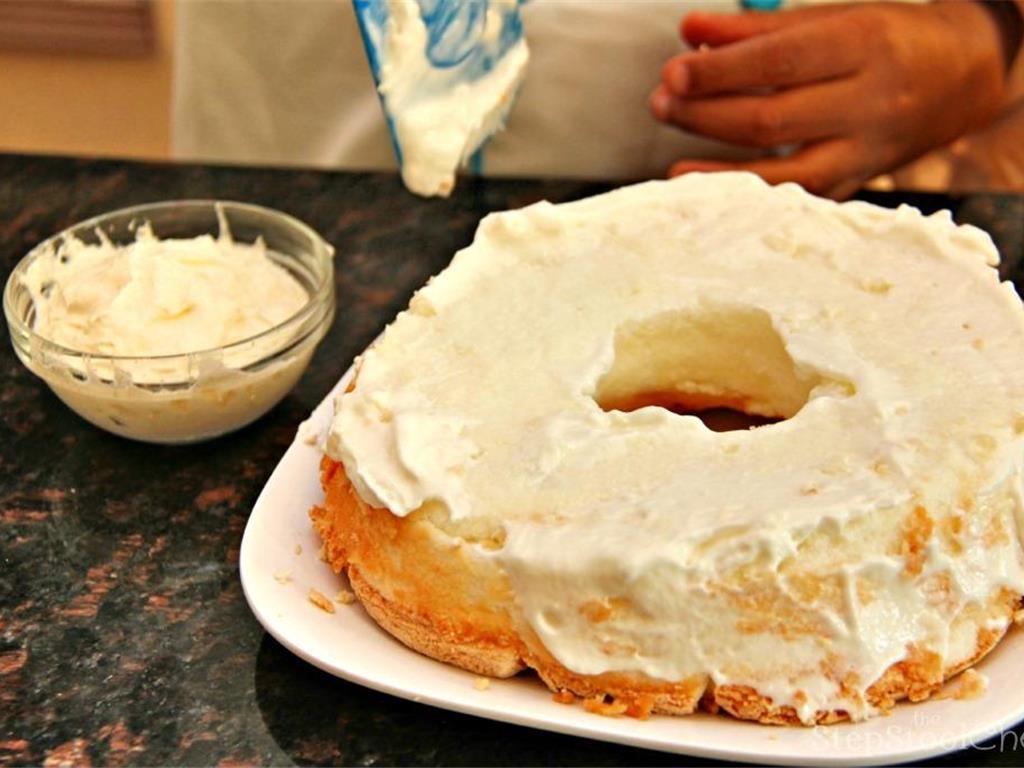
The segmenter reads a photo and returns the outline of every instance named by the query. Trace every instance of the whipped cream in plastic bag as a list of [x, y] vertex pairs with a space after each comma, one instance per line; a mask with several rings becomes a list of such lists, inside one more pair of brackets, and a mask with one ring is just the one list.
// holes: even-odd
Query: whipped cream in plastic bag
[[502, 127], [526, 70], [529, 54], [523, 34], [519, 10], [522, 0], [355, 0], [356, 12], [405, 183], [411, 191], [424, 196], [448, 196], [455, 185], [455, 173], [491, 135]]

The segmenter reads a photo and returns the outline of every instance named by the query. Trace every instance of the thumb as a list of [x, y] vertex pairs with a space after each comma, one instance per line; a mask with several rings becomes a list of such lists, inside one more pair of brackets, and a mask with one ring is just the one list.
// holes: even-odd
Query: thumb
[[861, 157], [852, 143], [842, 139], [832, 139], [802, 146], [795, 154], [785, 157], [769, 157], [743, 162], [734, 162], [688, 159], [677, 162], [669, 169], [669, 177], [696, 171], [701, 172], [713, 172], [729, 170], [743, 170], [753, 172], [772, 185], [788, 182], [796, 182], [809, 192], [816, 195], [841, 199], [848, 197], [855, 191], [864, 177]]

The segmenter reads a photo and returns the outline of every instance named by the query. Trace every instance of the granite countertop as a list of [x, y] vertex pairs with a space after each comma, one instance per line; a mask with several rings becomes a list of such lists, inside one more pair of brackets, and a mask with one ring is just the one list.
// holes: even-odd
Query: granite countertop
[[[239, 541], [254, 500], [302, 421], [359, 353], [406, 303], [411, 293], [470, 241], [477, 222], [487, 212], [543, 200], [564, 201], [603, 190], [607, 185], [567, 181], [465, 180], [450, 200], [423, 200], [406, 193], [395, 175], [140, 164], [0, 155], [0, 263], [5, 277], [29, 247], [67, 225], [111, 209], [168, 198], [220, 198], [252, 202], [281, 209], [309, 223], [336, 247], [337, 319], [296, 390], [265, 418], [233, 435], [188, 448], [146, 446], [107, 435], [79, 419], [18, 362], [5, 336], [0, 353], [0, 764], [211, 765], [256, 764], [633, 764], [678, 764], [683, 758], [501, 724], [406, 702], [333, 678], [293, 656], [264, 632], [245, 604], [238, 576]], [[1002, 272], [1021, 287], [1024, 246], [1024, 196], [978, 195], [955, 199], [892, 193], [871, 196], [887, 206], [907, 200], [929, 210], [951, 206], [958, 218], [992, 232], [1004, 257]], [[1021, 755], [992, 745], [939, 760], [940, 764], [1016, 765]]]

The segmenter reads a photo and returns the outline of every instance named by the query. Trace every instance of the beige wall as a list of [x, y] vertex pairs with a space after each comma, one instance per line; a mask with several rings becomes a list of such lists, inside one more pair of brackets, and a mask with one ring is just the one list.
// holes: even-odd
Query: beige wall
[[148, 158], [165, 158], [169, 156], [169, 129], [173, 42], [174, 0], [157, 0], [154, 4], [155, 40], [154, 53], [144, 57], [123, 58], [95, 55], [51, 54], [0, 51], [0, 151]]

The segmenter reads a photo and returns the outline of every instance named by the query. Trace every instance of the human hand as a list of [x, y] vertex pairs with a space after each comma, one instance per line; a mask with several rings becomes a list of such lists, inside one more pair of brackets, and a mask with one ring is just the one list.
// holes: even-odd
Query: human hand
[[683, 20], [680, 33], [696, 49], [673, 58], [663, 67], [661, 83], [651, 95], [650, 106], [655, 118], [698, 134], [738, 144], [766, 148], [797, 144], [794, 154], [739, 163], [685, 159], [674, 164], [668, 174], [734, 169], [755, 171], [771, 184], [794, 180], [813, 193], [840, 199], [850, 196], [866, 179], [897, 167], [992, 121], [1002, 106], [1005, 75], [1004, 42], [996, 17], [980, 3], [965, 0], [917, 5], [867, 3], [821, 6], [771, 13], [692, 13]]

